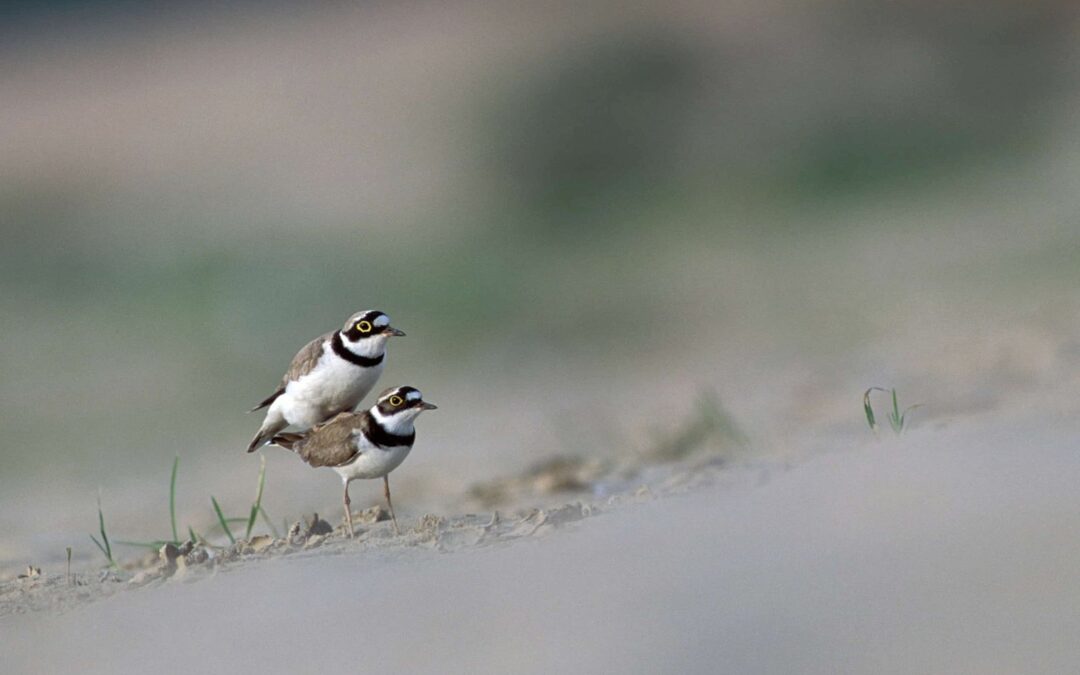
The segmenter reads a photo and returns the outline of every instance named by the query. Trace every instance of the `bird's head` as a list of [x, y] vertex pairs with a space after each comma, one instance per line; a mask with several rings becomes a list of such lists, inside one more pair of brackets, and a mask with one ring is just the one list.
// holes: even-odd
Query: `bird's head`
[[356, 353], [365, 356], [377, 356], [383, 353], [388, 339], [395, 336], [405, 336], [404, 332], [391, 326], [389, 317], [383, 312], [376, 310], [364, 310], [356, 313], [349, 317], [341, 331], [342, 339], [347, 348]]
[[396, 429], [406, 430], [411, 427], [414, 419], [423, 411], [436, 409], [438, 406], [424, 400], [420, 391], [410, 386], [401, 386], [388, 389], [380, 394], [375, 405], [371, 408], [371, 413], [386, 427], [391, 430]]

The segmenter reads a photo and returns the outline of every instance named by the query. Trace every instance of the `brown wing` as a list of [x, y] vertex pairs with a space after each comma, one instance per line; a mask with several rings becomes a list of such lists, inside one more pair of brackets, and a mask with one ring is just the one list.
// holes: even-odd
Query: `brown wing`
[[348, 463], [359, 454], [355, 444], [354, 431], [360, 428], [363, 413], [344, 412], [339, 414], [327, 422], [317, 426], [307, 433], [303, 441], [293, 447], [305, 462], [314, 467], [337, 466]]
[[323, 344], [332, 337], [333, 332], [329, 332], [313, 340], [303, 347], [294, 357], [281, 383], [282, 389], [290, 381], [296, 380], [312, 371], [323, 354]]
[[268, 406], [284, 393], [285, 388], [289, 381], [296, 380], [313, 370], [323, 353], [323, 346], [326, 340], [332, 337], [333, 332], [329, 332], [309, 342], [295, 355], [277, 390], [257, 405], [250, 413]]

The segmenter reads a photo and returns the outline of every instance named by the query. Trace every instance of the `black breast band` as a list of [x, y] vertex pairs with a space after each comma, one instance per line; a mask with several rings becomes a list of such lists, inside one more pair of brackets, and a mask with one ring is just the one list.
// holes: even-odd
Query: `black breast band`
[[378, 365], [383, 361], [385, 354], [382, 354], [376, 357], [366, 357], [358, 355], [346, 348], [343, 342], [340, 331], [336, 331], [332, 339], [332, 348], [335, 354], [347, 361], [355, 365], [363, 367], [370, 367]]

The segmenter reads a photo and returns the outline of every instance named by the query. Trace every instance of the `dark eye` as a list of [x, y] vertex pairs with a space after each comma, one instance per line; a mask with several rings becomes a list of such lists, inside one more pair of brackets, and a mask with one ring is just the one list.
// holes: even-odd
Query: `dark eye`
[[402, 397], [395, 395], [390, 397], [389, 401], [392, 406], [397, 407], [401, 406], [403, 402]]
[[369, 321], [365, 320], [361, 320], [355, 324], [356, 329], [362, 333], [370, 333], [372, 329], [372, 325]]

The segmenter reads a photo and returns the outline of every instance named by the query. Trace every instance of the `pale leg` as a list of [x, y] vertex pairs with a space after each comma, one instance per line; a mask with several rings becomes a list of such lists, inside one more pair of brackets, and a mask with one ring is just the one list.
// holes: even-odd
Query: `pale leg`
[[351, 502], [348, 489], [349, 487], [349, 482], [345, 480], [344, 489], [344, 499], [345, 517], [347, 529], [347, 537], [353, 537], [354, 535], [353, 527], [351, 517]]
[[398, 526], [392, 505], [388, 478], [387, 474], [384, 478], [384, 493], [388, 506], [396, 534], [400, 534], [400, 530]]

